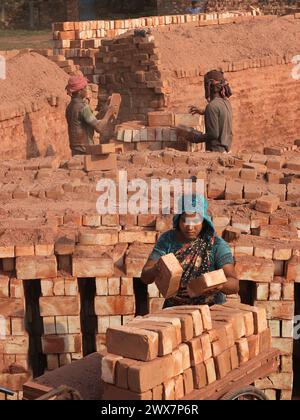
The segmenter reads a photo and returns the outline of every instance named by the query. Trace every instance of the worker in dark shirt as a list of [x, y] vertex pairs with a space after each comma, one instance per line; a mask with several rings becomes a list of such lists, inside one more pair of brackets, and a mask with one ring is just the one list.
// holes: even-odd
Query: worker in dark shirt
[[205, 94], [208, 104], [204, 112], [194, 106], [190, 106], [190, 113], [195, 114], [204, 115], [205, 121], [205, 134], [195, 130], [184, 127], [178, 127], [178, 135], [187, 141], [193, 143], [205, 143], [207, 152], [208, 151], [228, 153], [230, 150], [232, 142], [232, 107], [229, 98], [232, 94], [230, 87], [225, 79], [222, 71], [212, 70], [206, 74], [204, 78]]
[[120, 95], [115, 95], [118, 104], [112, 105], [111, 103], [107, 106], [105, 114], [101, 120], [97, 119], [92, 110], [87, 99], [88, 91], [87, 92], [88, 80], [81, 75], [70, 76], [66, 89], [68, 93], [72, 98], [66, 110], [66, 117], [68, 125], [69, 141], [72, 155], [82, 155], [87, 154], [87, 146], [94, 144], [93, 139], [94, 133], [95, 131], [102, 135], [111, 122], [115, 122], [117, 116], [120, 103]]

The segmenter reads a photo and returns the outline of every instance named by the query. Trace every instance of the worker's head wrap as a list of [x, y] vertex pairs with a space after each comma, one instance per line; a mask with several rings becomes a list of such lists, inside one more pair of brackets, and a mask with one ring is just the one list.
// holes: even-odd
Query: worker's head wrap
[[181, 215], [185, 213], [191, 214], [195, 213], [199, 214], [209, 227], [214, 231], [214, 227], [211, 219], [208, 213], [208, 205], [207, 201], [203, 195], [199, 194], [188, 194], [181, 196], [178, 202], [177, 211], [173, 218], [173, 228], [178, 229]]
[[80, 75], [74, 75], [69, 78], [68, 84], [66, 87], [66, 88], [68, 95], [72, 96], [72, 94], [84, 89], [87, 87], [88, 83], [87, 79], [84, 76]]
[[223, 72], [218, 70], [212, 70], [205, 74], [204, 79], [205, 96], [207, 100], [209, 100], [212, 94], [213, 94], [217, 92], [221, 95], [222, 98], [229, 98], [232, 94], [232, 92], [230, 87], [227, 81], [225, 80]]

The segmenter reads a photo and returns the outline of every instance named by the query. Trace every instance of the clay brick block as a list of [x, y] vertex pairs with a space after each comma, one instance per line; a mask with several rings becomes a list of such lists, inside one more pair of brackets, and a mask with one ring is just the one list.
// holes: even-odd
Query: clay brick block
[[224, 378], [229, 372], [230, 374], [231, 368], [230, 352], [231, 351], [227, 350], [222, 353], [215, 358], [215, 364], [216, 368], [217, 378], [220, 379]]
[[200, 336], [203, 332], [203, 326], [201, 313], [197, 307], [195, 310], [193, 306], [189, 308], [185, 306], [176, 306], [178, 307], [173, 307], [164, 309], [165, 312], [169, 312], [174, 314], [179, 313], [183, 313], [191, 315], [193, 319], [194, 331], [194, 335], [195, 337]]
[[241, 280], [245, 280], [265, 283], [269, 283], [273, 281], [274, 275], [274, 264], [272, 260], [267, 260], [262, 258], [246, 256], [244, 257], [237, 257], [235, 266], [237, 277]]
[[293, 339], [291, 338], [278, 338], [274, 337], [276, 338], [272, 338], [272, 347], [276, 348], [276, 349], [280, 350], [281, 354], [285, 355], [289, 355], [293, 354]]
[[79, 315], [80, 313], [80, 301], [79, 296], [71, 297], [62, 296], [60, 297], [41, 297], [39, 301], [40, 309], [40, 313], [42, 317], [56, 316]]
[[206, 373], [208, 385], [216, 381], [217, 380], [216, 375], [215, 365], [214, 360], [215, 359], [211, 358], [207, 360], [204, 363], [206, 369]]
[[266, 309], [267, 317], [267, 319], [289, 320], [293, 319], [294, 313], [294, 302], [284, 301], [268, 301], [270, 302], [255, 301], [255, 306]]
[[175, 380], [175, 400], [179, 400], [183, 398], [184, 396], [184, 382], [183, 375], [179, 375], [174, 378]]
[[157, 234], [156, 231], [123, 231], [119, 232], [119, 242], [124, 243], [143, 242], [141, 243], [148, 244], [153, 244], [156, 242], [156, 238]]
[[148, 123], [149, 127], [156, 127], [154, 126], [161, 127], [166, 127], [173, 126], [174, 124], [174, 115], [172, 112], [162, 111], [160, 112], [149, 112], [148, 115]]
[[153, 322], [161, 322], [165, 323], [170, 324], [175, 328], [176, 335], [176, 339], [178, 343], [181, 343], [182, 341], [181, 326], [181, 322], [179, 318], [176, 318], [172, 317], [168, 318], [167, 316], [161, 316], [158, 314], [152, 314], [154, 315], [149, 315], [143, 318], [146, 320]]
[[158, 333], [151, 331], [126, 326], [128, 327], [116, 328], [109, 328], [106, 334], [107, 348], [108, 352], [129, 358], [144, 361], [149, 361], [155, 359], [158, 355], [158, 346], [159, 340]]
[[87, 154], [94, 155], [104, 155], [114, 153], [116, 152], [116, 145], [113, 143], [107, 143], [109, 144], [90, 145], [86, 147]]
[[126, 325], [132, 327], [139, 329], [147, 330], [152, 331], [157, 333], [159, 338], [158, 351], [158, 356], [164, 356], [168, 354], [172, 353], [173, 350], [177, 348], [179, 343], [177, 341], [176, 331], [174, 326], [167, 323], [163, 323], [153, 322], [141, 319], [141, 320], [138, 319]]
[[177, 114], [176, 112], [175, 117], [175, 126], [183, 125], [191, 127], [197, 127], [201, 124], [199, 115], [185, 114]]
[[185, 370], [183, 374], [184, 384], [184, 394], [187, 395], [193, 391], [194, 390], [193, 373], [192, 369], [190, 368], [186, 370]]
[[114, 273], [114, 267], [112, 258], [108, 256], [101, 255], [93, 257], [73, 257], [72, 262], [72, 271], [74, 277], [84, 278], [99, 277], [112, 277]]
[[178, 291], [183, 270], [180, 264], [174, 254], [169, 254], [159, 258], [161, 259], [157, 262], [160, 271], [160, 275], [154, 280], [160, 292], [164, 298], [169, 298], [175, 295]]
[[271, 332], [269, 328], [268, 328], [260, 333], [259, 334], [259, 345], [260, 353], [267, 351], [270, 349], [272, 344], [274, 345], [271, 335]]
[[240, 229], [232, 227], [233, 226], [227, 226], [223, 233], [223, 237], [225, 241], [229, 243], [237, 240], [240, 238], [241, 234], [242, 233]]
[[122, 360], [122, 356], [118, 356], [113, 354], [109, 354], [102, 358], [101, 365], [101, 378], [105, 383], [114, 384], [115, 384], [116, 380], [116, 366], [118, 361]]
[[3, 344], [4, 345], [3, 352], [5, 354], [9, 355], [14, 354], [12, 355], [20, 354], [27, 355], [29, 347], [29, 337], [27, 336], [7, 336]]
[[95, 314], [100, 316], [115, 315], [131, 315], [135, 313], [135, 304], [133, 296], [95, 296]]
[[282, 284], [282, 296], [283, 300], [287, 300], [287, 301], [291, 300], [293, 301], [295, 297], [295, 292], [294, 290], [295, 288], [293, 283], [284, 283], [286, 284]]
[[238, 200], [243, 198], [243, 189], [244, 187], [242, 183], [235, 181], [227, 181], [226, 184], [225, 196], [225, 200]]
[[0, 275], [0, 298], [4, 298], [9, 297], [9, 277], [4, 275]]
[[106, 155], [88, 155], [84, 156], [84, 167], [85, 171], [89, 172], [94, 171], [105, 171], [116, 170], [117, 168], [117, 163], [116, 154], [110, 154]]
[[199, 337], [196, 337], [188, 342], [190, 353], [191, 360], [191, 364], [192, 366], [196, 366], [204, 361], [203, 359], [202, 346], [201, 341]]
[[172, 378], [163, 383], [163, 400], [166, 400], [171, 401], [175, 400], [175, 380], [176, 379]]
[[34, 256], [35, 254], [35, 249], [34, 245], [19, 245], [15, 247], [15, 256], [17, 257], [30, 256]]
[[54, 245], [52, 244], [36, 244], [35, 247], [35, 255], [40, 256], [49, 256], [54, 254]]
[[195, 389], [200, 389], [204, 388], [207, 384], [208, 383], [206, 369], [204, 362], [194, 367], [192, 367], [194, 381], [194, 385]]
[[237, 351], [238, 349], [239, 363], [241, 364], [245, 363], [248, 361], [249, 361], [250, 356], [248, 342], [247, 338], [242, 338], [236, 341]]
[[283, 320], [282, 323], [282, 338], [292, 338], [293, 336], [293, 331], [294, 325], [293, 320]]
[[300, 257], [298, 256], [293, 256], [290, 261], [289, 260], [286, 266], [286, 277], [287, 281], [294, 281], [298, 283], [300, 283]]
[[265, 213], [272, 213], [276, 211], [277, 210], [280, 203], [280, 200], [278, 196], [269, 195], [259, 198], [256, 202], [255, 210]]
[[96, 245], [109, 246], [116, 245], [118, 242], [118, 232], [114, 231], [103, 231], [92, 229], [85, 229], [80, 231], [79, 238], [79, 243], [83, 245]]
[[259, 307], [254, 307], [236, 302], [228, 302], [223, 306], [227, 307], [239, 309], [243, 311], [248, 311], [252, 313], [253, 314], [254, 324], [254, 334], [257, 334], [267, 329], [268, 325], [267, 324], [266, 312], [265, 308]]
[[24, 302], [22, 299], [6, 298], [0, 298], [0, 314], [4, 317], [19, 317], [23, 318], [25, 314], [24, 307]]
[[212, 356], [212, 348], [209, 334], [207, 333], [203, 333], [200, 338], [202, 347], [203, 359], [205, 361], [209, 360]]
[[282, 287], [280, 283], [271, 283], [270, 285], [270, 289], [269, 300], [272, 301], [279, 301], [281, 298], [281, 291]]
[[182, 355], [182, 370], [185, 371], [185, 370], [190, 368], [191, 366], [190, 354], [189, 347], [187, 344], [181, 343], [178, 348], [179, 351]]
[[239, 366], [239, 360], [237, 346], [235, 345], [229, 349], [230, 353], [230, 357], [231, 365], [232, 370], [237, 369]]
[[216, 177], [210, 179], [208, 184], [208, 188], [207, 197], [210, 199], [220, 199], [224, 198], [225, 194], [225, 178]]
[[104, 386], [103, 399], [108, 401], [113, 400], [123, 400], [121, 401], [130, 400], [152, 400], [152, 393], [150, 390], [144, 393], [138, 393], [132, 392], [128, 390], [122, 389], [110, 384], [105, 384]]
[[17, 277], [20, 279], [26, 280], [57, 277], [57, 262], [55, 256], [44, 257], [40, 256], [32, 257], [16, 257], [16, 267]]
[[0, 246], [0, 258], [13, 258], [15, 255], [15, 251], [14, 246]]
[[156, 316], [179, 319], [181, 323], [181, 330], [182, 342], [186, 342], [190, 340], [194, 337], [194, 330], [193, 319], [191, 315], [189, 314], [179, 312], [173, 313], [170, 311], [166, 311], [164, 310], [154, 315]]
[[69, 335], [46, 336], [42, 337], [42, 343], [43, 353], [47, 354], [70, 353], [81, 353], [82, 349], [82, 340], [81, 335], [75, 335], [67, 334]]
[[290, 355], [282, 355], [281, 358], [281, 372], [284, 372], [289, 373], [293, 372], [293, 357]]
[[289, 373], [275, 373], [270, 375], [263, 379], [255, 381], [255, 386], [261, 389], [269, 388], [281, 390], [290, 390], [292, 389], [293, 379], [293, 374]]
[[149, 362], [139, 362], [134, 366], [129, 367], [128, 378], [129, 390], [140, 393], [145, 392], [173, 378], [174, 374], [175, 361], [172, 355], [169, 355], [152, 360]]
[[263, 301], [267, 301], [269, 297], [269, 284], [267, 283], [257, 283], [256, 286], [256, 300]]
[[153, 387], [152, 394], [152, 399], [156, 401], [162, 400], [163, 398], [163, 385], [160, 385], [158, 386], [154, 388]]
[[43, 322], [44, 334], [47, 335], [51, 335], [56, 334], [56, 330], [55, 319], [54, 317], [43, 317]]
[[224, 273], [223, 269], [219, 269], [221, 270], [218, 270], [203, 274], [203, 284], [205, 288], [209, 288], [221, 285], [226, 283], [227, 281], [227, 279]]

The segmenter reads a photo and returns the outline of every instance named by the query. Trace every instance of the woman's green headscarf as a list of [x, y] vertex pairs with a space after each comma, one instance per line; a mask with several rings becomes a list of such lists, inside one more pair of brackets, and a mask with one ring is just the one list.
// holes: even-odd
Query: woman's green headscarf
[[180, 218], [183, 213], [196, 213], [201, 215], [201, 216], [207, 223], [212, 229], [214, 231], [213, 223], [208, 213], [208, 203], [203, 195], [189, 194], [181, 196], [178, 202], [178, 207], [177, 205], [178, 212], [173, 218], [173, 228], [177, 229], [179, 225]]

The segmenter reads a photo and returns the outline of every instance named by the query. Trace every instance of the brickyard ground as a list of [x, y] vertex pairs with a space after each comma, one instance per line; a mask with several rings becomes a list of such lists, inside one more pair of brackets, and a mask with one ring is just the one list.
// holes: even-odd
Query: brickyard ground
[[[299, 52], [299, 14], [286, 16], [257, 16], [246, 12], [242, 14], [179, 15], [127, 20], [56, 23], [53, 28], [53, 45], [49, 44], [47, 33], [36, 34], [30, 41], [26, 33], [0, 40], [1, 55], [7, 59], [7, 79], [0, 81], [0, 131], [1, 135], [0, 168], [0, 320], [5, 332], [0, 339], [0, 386], [6, 386], [16, 392], [13, 398], [35, 399], [63, 383], [78, 389], [85, 399], [181, 399], [195, 390], [205, 389], [230, 375], [238, 375], [249, 362], [253, 370], [271, 346], [280, 350], [279, 370], [254, 382], [271, 399], [289, 400], [298, 394], [300, 349], [298, 340], [294, 340], [293, 318], [300, 313], [300, 158], [299, 79], [295, 78], [295, 57]], [[95, 186], [100, 179], [110, 179], [118, 183], [119, 170], [127, 171], [129, 181], [140, 177], [149, 184], [153, 178], [202, 180], [216, 231], [230, 244], [240, 282], [240, 296], [232, 296], [224, 307], [193, 307], [171, 312], [161, 312], [164, 299], [155, 284], [143, 288], [139, 280], [142, 269], [159, 235], [172, 227], [172, 216], [160, 214], [98, 214], [95, 206], [100, 195]], [[203, 130], [203, 118], [188, 116], [187, 109], [190, 104], [204, 106], [203, 75], [213, 67], [222, 67], [233, 89], [234, 141], [232, 154], [207, 153], [200, 147], [188, 148], [177, 136], [176, 125], [185, 124]], [[95, 110], [115, 91], [122, 95], [119, 124], [104, 144], [92, 155], [71, 157], [65, 115], [68, 98], [65, 88], [69, 75], [81, 71], [89, 79], [91, 104]], [[144, 37], [134, 35], [133, 28], [148, 27], [152, 31]], [[149, 312], [150, 318], [134, 319]]]

